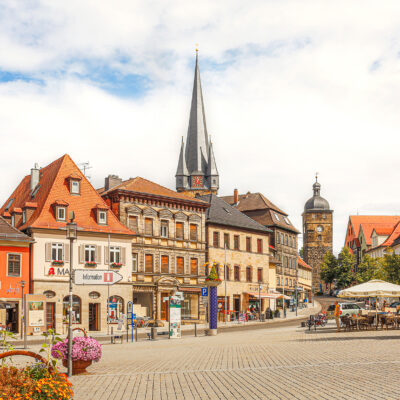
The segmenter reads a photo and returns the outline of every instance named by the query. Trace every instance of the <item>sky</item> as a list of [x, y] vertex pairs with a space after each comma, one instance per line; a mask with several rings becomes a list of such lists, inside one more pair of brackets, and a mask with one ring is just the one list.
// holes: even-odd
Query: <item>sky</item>
[[199, 49], [199, 59], [208, 131], [212, 138], [220, 179], [220, 195], [229, 195], [236, 188], [241, 192], [261, 192], [287, 213], [297, 228], [301, 231], [304, 202], [311, 197], [315, 173], [319, 173], [321, 192], [334, 211], [334, 249], [337, 253], [343, 245], [348, 216], [352, 214], [400, 214], [399, 156], [400, 134], [400, 8], [397, 0], [381, 2], [365, 0], [310, 1], [306, 0], [242, 1], [229, 0], [192, 2], [185, 1], [87, 0], [60, 2], [49, 0], [21, 1], [3, 0], [0, 4], [0, 122], [1, 154], [0, 204], [4, 201], [36, 162], [42, 167], [68, 152], [76, 163], [90, 162], [88, 173], [95, 187], [101, 187], [107, 174], [117, 174], [125, 179], [140, 176], [171, 188], [175, 187], [175, 175], [182, 136], [186, 137], [193, 80], [196, 44]]

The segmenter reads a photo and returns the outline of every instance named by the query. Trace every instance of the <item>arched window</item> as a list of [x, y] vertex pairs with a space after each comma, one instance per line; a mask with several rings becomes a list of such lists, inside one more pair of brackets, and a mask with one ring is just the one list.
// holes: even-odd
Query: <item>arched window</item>
[[56, 293], [55, 292], [50, 290], [47, 290], [42, 293], [47, 297], [45, 298], [51, 298], [55, 297]]
[[89, 298], [93, 299], [97, 299], [100, 298], [100, 293], [95, 291], [93, 291], [89, 293]]
[[122, 315], [124, 311], [124, 300], [119, 296], [110, 296], [108, 300], [108, 322], [111, 323], [117, 323], [120, 318], [122, 318]]
[[[81, 300], [79, 296], [73, 295], [72, 304], [72, 323], [79, 324], [81, 323]], [[65, 296], [63, 300], [63, 322], [68, 322], [69, 306], [69, 296]]]

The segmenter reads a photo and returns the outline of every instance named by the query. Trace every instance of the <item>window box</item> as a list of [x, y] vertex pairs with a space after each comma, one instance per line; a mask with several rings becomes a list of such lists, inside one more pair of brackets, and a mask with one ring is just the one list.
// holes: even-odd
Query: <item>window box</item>
[[114, 262], [113, 261], [110, 265], [110, 267], [116, 268], [120, 268], [122, 267], [122, 263]]
[[53, 260], [52, 263], [52, 265], [59, 266], [64, 265], [64, 261], [60, 260]]
[[93, 261], [87, 261], [85, 264], [85, 266], [90, 267], [96, 267], [97, 265], [97, 263]]

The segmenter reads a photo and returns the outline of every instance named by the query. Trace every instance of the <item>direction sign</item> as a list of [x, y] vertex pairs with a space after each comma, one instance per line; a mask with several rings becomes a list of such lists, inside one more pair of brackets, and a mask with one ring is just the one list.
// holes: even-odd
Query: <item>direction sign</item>
[[74, 283], [77, 285], [113, 285], [123, 279], [122, 275], [117, 272], [113, 271], [105, 270], [88, 270], [78, 269], [74, 271]]
[[201, 290], [201, 296], [208, 296], [208, 287], [202, 287]]

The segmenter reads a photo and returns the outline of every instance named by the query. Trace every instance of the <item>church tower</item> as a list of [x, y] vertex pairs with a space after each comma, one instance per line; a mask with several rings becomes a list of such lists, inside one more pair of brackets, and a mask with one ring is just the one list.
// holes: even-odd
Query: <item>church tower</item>
[[326, 252], [332, 252], [333, 232], [333, 212], [330, 208], [328, 201], [320, 196], [321, 186], [316, 177], [316, 181], [313, 185], [313, 197], [308, 200], [305, 204], [304, 211], [302, 215], [303, 219], [303, 241], [304, 261], [312, 267], [313, 281], [313, 287], [315, 292], [323, 291], [325, 289], [322, 285], [320, 277], [320, 269]]
[[217, 194], [219, 187], [219, 176], [214, 155], [212, 143], [207, 132], [204, 107], [199, 68], [198, 61], [198, 52], [196, 49], [196, 58], [194, 82], [188, 130], [187, 134], [186, 143], [182, 140], [176, 175], [176, 188], [178, 192], [183, 192], [192, 196], [212, 193]]

